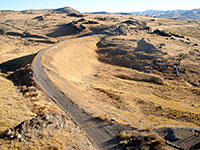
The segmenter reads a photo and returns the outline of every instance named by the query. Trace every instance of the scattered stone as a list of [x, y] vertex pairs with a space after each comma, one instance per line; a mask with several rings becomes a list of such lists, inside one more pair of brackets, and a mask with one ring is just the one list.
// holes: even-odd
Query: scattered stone
[[189, 45], [191, 42], [186, 41], [185, 43]]
[[24, 142], [25, 140], [25, 139], [21, 137], [19, 140], [19, 142]]
[[175, 38], [173, 37], [169, 38], [172, 40], [175, 40]]
[[161, 43], [159, 46], [159, 48], [163, 48], [161, 47], [165, 46], [165, 43]]
[[174, 71], [172, 71], [176, 74], [179, 74], [179, 68], [177, 66], [173, 65]]
[[198, 46], [198, 44], [194, 43], [196, 44], [191, 45], [194, 46]]
[[52, 105], [50, 104], [52, 103], [49, 102], [45, 103], [45, 105]]
[[162, 110], [162, 106], [159, 106], [155, 108], [158, 110]]
[[18, 139], [21, 139], [22, 137], [21, 133], [20, 135], [19, 133], [17, 136]]
[[31, 34], [28, 32], [26, 31], [22, 33], [24, 34], [23, 37], [31, 37]]
[[9, 130], [4, 131], [4, 135], [7, 137], [11, 137], [10, 136], [12, 132], [10, 128]]
[[193, 130], [196, 134], [200, 135], [200, 131], [195, 129]]
[[36, 87], [32, 86], [31, 86], [26, 89], [30, 92], [38, 90], [36, 88]]

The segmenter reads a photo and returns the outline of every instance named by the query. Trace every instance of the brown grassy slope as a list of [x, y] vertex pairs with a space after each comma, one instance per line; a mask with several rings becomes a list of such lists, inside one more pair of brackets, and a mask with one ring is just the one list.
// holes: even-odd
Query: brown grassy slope
[[[109, 46], [112, 50], [118, 47], [124, 50], [123, 52], [130, 51], [128, 47], [137, 47], [138, 42], [144, 38], [156, 48], [172, 57], [177, 59], [182, 58], [178, 55], [183, 52], [183, 59], [180, 64], [180, 68], [192, 68], [185, 71], [187, 76], [183, 76], [184, 80], [179, 77], [178, 80], [163, 80], [163, 74], [155, 69], [153, 73], [158, 75], [147, 74], [127, 68], [109, 65], [99, 62], [97, 58], [98, 56], [96, 52], [98, 39], [91, 37], [78, 39], [55, 48], [55, 57], [51, 58], [52, 64], [43, 61], [49, 75], [65, 93], [88, 112], [103, 119], [114, 119], [119, 122], [129, 124], [135, 127], [142, 128], [152, 128], [164, 126], [198, 127], [199, 123], [199, 89], [192, 87], [193, 82], [197, 82], [199, 77], [195, 75], [199, 68], [198, 54], [199, 46], [191, 46], [194, 44], [199, 44], [199, 38], [188, 32], [181, 34], [183, 28], [191, 28], [195, 31], [198, 24], [184, 21], [137, 16], [105, 15], [91, 15], [87, 14], [84, 19], [76, 17], [69, 17], [65, 14], [42, 11], [34, 12], [1, 12], [0, 31], [0, 56], [0, 62], [4, 63], [10, 60], [38, 52], [53, 43], [88, 33], [95, 32], [105, 33], [110, 36], [105, 40], [110, 44], [116, 44]], [[68, 148], [77, 148], [90, 149], [91, 147], [87, 146], [87, 139], [78, 128], [75, 133], [73, 130], [77, 127], [72, 124], [75, 128], [70, 128], [65, 139], [62, 134], [66, 134], [65, 128], [53, 137], [46, 136], [40, 141], [33, 144], [34, 148], [53, 146], [65, 146]], [[8, 107], [12, 107], [16, 105], [7, 105], [7, 100], [4, 102], [4, 97], [17, 105], [21, 105], [21, 99], [17, 103], [18, 96], [14, 99], [9, 95], [15, 95], [15, 88], [7, 79], [3, 78], [1, 84], [14, 90], [14, 92], [10, 92], [3, 87], [1, 91], [6, 91], [3, 95], [1, 112], [5, 115], [3, 121], [8, 122], [10, 119], [6, 116]], [[25, 99], [27, 101], [28, 111], [35, 113], [46, 108], [46, 99], [34, 102], [35, 106], [32, 107], [32, 100], [36, 99], [30, 97]], [[157, 28], [172, 32], [174, 34], [183, 35], [186, 37], [182, 38], [176, 36], [166, 37], [155, 34], [148, 34]], [[15, 126], [21, 121], [25, 119], [18, 115], [11, 114], [14, 124], [10, 123], [2, 127], [2, 131], [6, 128]], [[17, 142], [8, 141], [8, 146], [5, 143], [0, 146], [5, 148], [20, 147], [24, 145]], [[155, 84], [155, 81], [159, 81], [161, 84]], [[53, 105], [49, 110], [55, 110]], [[45, 141], [50, 140], [50, 145]], [[161, 46], [162, 42], [166, 46]], [[141, 50], [136, 52], [141, 54]], [[19, 109], [23, 114], [23, 109]], [[70, 138], [75, 135], [76, 138]], [[193, 67], [195, 63], [197, 67]], [[23, 95], [20, 98], [24, 99]], [[19, 119], [19, 122], [14, 121]], [[58, 48], [60, 50], [57, 54]]]
[[[34, 118], [38, 114], [44, 113], [48, 116], [54, 116], [51, 121], [56, 122], [62, 117], [63, 123], [61, 120], [60, 124], [64, 123], [65, 126], [61, 126], [55, 129], [53, 124], [50, 124], [53, 128], [47, 126], [43, 123], [42, 127], [36, 128], [29, 126], [22, 129], [21, 137], [20, 139], [16, 138], [12, 140], [5, 138], [1, 139], [0, 149], [76, 149], [95, 149], [87, 138], [84, 132], [66, 115], [52, 102], [41, 92], [43, 91], [36, 90], [35, 93], [29, 92], [28, 90], [36, 87], [30, 87], [22, 86], [22, 77], [27, 80], [28, 75], [24, 78], [26, 72], [23, 67], [21, 68], [21, 63], [27, 59], [29, 55], [35, 54], [36, 52], [49, 46], [60, 39], [56, 40], [45, 35], [50, 33], [60, 24], [64, 24], [74, 19], [73, 17], [66, 17], [66, 14], [62, 14], [45, 12], [29, 12], [25, 13], [21, 12], [0, 12], [1, 19], [0, 24], [0, 45], [0, 67], [1, 71], [0, 82], [0, 105], [1, 109], [0, 114], [0, 133], [10, 128], [14, 128], [23, 121]], [[38, 20], [37, 16], [43, 16], [45, 20]], [[4, 78], [12, 74], [10, 80]], [[26, 80], [23, 84], [28, 84]], [[18, 69], [18, 73], [14, 72]], [[9, 81], [12, 79], [13, 82]]]
[[[59, 48], [53, 48], [44, 56], [53, 56], [51, 66], [47, 65], [48, 57], [44, 57], [44, 63], [51, 80], [79, 105], [95, 116], [104, 117], [106, 113], [108, 118], [116, 117], [116, 120], [143, 127], [156, 126], [163, 126], [165, 125], [170, 126], [175, 125], [186, 126], [190, 126], [193, 124], [184, 123], [185, 119], [180, 119], [188, 115], [188, 122], [193, 122], [195, 127], [195, 124], [199, 122], [195, 118], [199, 112], [197, 108], [199, 104], [198, 100], [198, 96], [191, 91], [178, 86], [165, 84], [163, 85], [157, 85], [153, 83], [147, 83], [139, 81], [135, 81], [123, 80], [115, 77], [114, 75], [120, 72], [131, 72], [131, 70], [120, 67], [116, 67], [103, 64], [99, 64], [94, 53], [93, 57], [88, 57], [88, 52], [91, 55], [92, 49], [89, 49], [91, 46], [90, 41], [89, 47], [85, 45], [87, 38], [83, 38], [77, 40], [64, 42], [63, 45], [68, 45], [67, 47]], [[89, 64], [86, 62], [92, 62], [96, 59], [96, 65]], [[71, 56], [75, 55], [79, 54], [78, 59]], [[80, 55], [80, 51], [87, 54], [87, 55]], [[196, 107], [192, 107], [191, 102], [196, 104]], [[96, 70], [96, 74], [94, 71], [95, 66], [98, 66]], [[51, 53], [56, 50], [56, 54]], [[78, 42], [81, 48], [76, 44]], [[66, 53], [71, 53], [70, 56]], [[163, 109], [156, 109], [161, 107]], [[188, 113], [192, 113], [192, 116]], [[169, 116], [171, 115], [175, 118]]]
[[[56, 128], [52, 127], [48, 128], [43, 127], [37, 128], [25, 127], [21, 132], [22, 138], [18, 139], [0, 139], [1, 142], [0, 147], [2, 149], [45, 149], [49, 148], [64, 149], [72, 148], [75, 149], [79, 148], [84, 149], [90, 149], [89, 142], [90, 141], [86, 140], [85, 133], [82, 132], [79, 127], [77, 127], [71, 119], [67, 116], [54, 104], [50, 101], [46, 99], [44, 95], [39, 95], [41, 96], [35, 98], [31, 97], [26, 98], [20, 93], [18, 89], [15, 88], [11, 82], [1, 77], [0, 83], [1, 81], [1, 106], [0, 104], [1, 109], [0, 114], [1, 118], [0, 123], [0, 132], [3, 132], [8, 129], [14, 127], [23, 121], [34, 118], [38, 114], [44, 113], [50, 116], [54, 116], [56, 117], [51, 119], [54, 123], [59, 122], [63, 125]], [[62, 122], [58, 121], [62, 116]]]
[[[43, 59], [44, 65], [49, 76], [54, 83], [60, 88], [76, 103], [90, 113], [104, 119], [115, 118], [118, 122], [122, 122], [140, 128], [151, 128], [163, 126], [197, 127], [199, 124], [199, 97], [198, 92], [198, 88], [194, 88], [187, 79], [187, 75], [178, 78], [174, 72], [174, 68], [169, 68], [169, 70], [163, 69], [163, 72], [155, 68], [152, 72], [153, 74], [145, 74], [127, 68], [104, 64], [98, 61], [97, 55], [94, 51], [98, 49], [95, 45], [96, 40], [91, 37], [86, 37], [71, 41], [67, 41], [56, 47], [49, 50]], [[191, 40], [189, 44], [181, 41], [181, 37], [174, 37], [174, 35], [167, 37], [156, 34], [149, 34], [143, 25], [142, 19], [147, 21], [151, 18], [144, 18], [140, 17], [132, 18], [128, 16], [121, 18], [118, 15], [114, 16], [107, 16], [100, 18], [93, 15], [87, 17], [94, 18], [103, 24], [114, 25], [109, 28], [100, 28], [101, 33], [105, 33], [110, 36], [103, 39], [107, 42], [102, 44], [98, 51], [100, 58], [110, 59], [111, 64], [129, 67], [123, 64], [132, 65], [136, 64], [130, 60], [125, 61], [124, 56], [131, 59], [128, 54], [134, 50], [139, 54], [148, 57], [158, 57], [159, 65], [168, 65], [172, 67], [175, 60], [173, 58], [178, 57], [180, 53], [187, 55], [191, 53], [191, 49], [195, 51], [192, 45], [196, 41]], [[149, 49], [142, 49], [144, 42], [140, 43], [145, 36], [145, 43], [151, 43], [153, 52], [149, 53]], [[155, 78], [154, 74], [158, 74], [157, 79], [161, 80], [162, 84], [155, 84], [155, 80], [148, 79], [148, 77]], [[150, 67], [152, 62], [150, 59], [143, 68], [137, 70], [145, 72], [146, 67]], [[181, 26], [186, 22], [179, 21], [173, 21]], [[167, 63], [163, 62], [159, 58], [166, 59], [171, 58]], [[132, 19], [133, 20], [130, 24], [121, 22]], [[112, 22], [107, 18], [117, 18]], [[137, 65], [141, 66], [141, 59], [139, 59]], [[191, 78], [197, 81], [194, 74]], [[192, 55], [197, 59], [198, 53], [197, 56]], [[190, 66], [192, 70], [195, 67]], [[113, 60], [117, 60], [115, 64]], [[47, 63], [51, 61], [50, 65]], [[191, 61], [193, 59], [187, 59]], [[154, 27], [159, 27], [155, 25]]]

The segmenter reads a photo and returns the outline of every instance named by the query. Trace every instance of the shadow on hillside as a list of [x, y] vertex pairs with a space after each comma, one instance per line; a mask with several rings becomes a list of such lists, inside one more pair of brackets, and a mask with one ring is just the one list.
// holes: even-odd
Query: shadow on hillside
[[51, 37], [55, 37], [53, 38], [58, 37], [64, 36], [71, 35], [82, 32], [85, 28], [82, 26], [78, 26], [72, 23], [67, 23], [69, 24], [58, 25], [58, 28], [54, 31], [50, 33], [49, 33], [45, 36]]
[[13, 72], [17, 70], [18, 69], [19, 69], [27, 64], [30, 64], [35, 56], [37, 54], [33, 54], [25, 56], [10, 60], [6, 62], [0, 64], [0, 71], [3, 73]]
[[1, 64], [0, 65], [0, 71], [3, 73], [7, 74], [6, 77], [6, 78], [14, 83], [14, 85], [19, 86], [25, 86], [23, 85], [27, 86], [25, 87], [32, 86], [35, 84], [33, 78], [33, 74], [31, 64], [34, 58], [37, 54], [38, 53], [34, 54], [33, 54], [21, 57], [11, 60], [8, 61]]

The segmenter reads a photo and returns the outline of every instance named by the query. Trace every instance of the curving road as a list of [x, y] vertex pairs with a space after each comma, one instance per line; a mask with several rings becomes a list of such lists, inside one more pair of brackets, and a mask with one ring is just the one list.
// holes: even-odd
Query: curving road
[[121, 149], [119, 145], [118, 146], [119, 140], [118, 136], [120, 132], [128, 128], [128, 127], [120, 125], [115, 123], [111, 123], [107, 121], [103, 121], [97, 118], [94, 118], [77, 105], [71, 101], [68, 97], [53, 84], [47, 76], [45, 72], [41, 63], [41, 59], [44, 53], [55, 45], [52, 46], [41, 51], [37, 54], [32, 64], [33, 66], [33, 72], [34, 78], [36, 82], [41, 88], [41, 89], [45, 91], [52, 100], [58, 105], [73, 119], [75, 123], [81, 127], [87, 134], [88, 138], [100, 149]]

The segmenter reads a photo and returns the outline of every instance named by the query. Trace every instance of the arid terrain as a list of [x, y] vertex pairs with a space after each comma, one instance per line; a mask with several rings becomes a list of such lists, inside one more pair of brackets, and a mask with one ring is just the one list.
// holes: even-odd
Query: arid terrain
[[102, 14], [80, 14], [76, 11], [69, 12], [62, 9], [57, 11], [49, 10], [32, 10], [19, 12], [9, 11], [0, 11], [0, 102], [0, 142], [0, 149], [97, 149], [88, 137], [86, 132], [67, 114], [53, 102], [34, 80], [32, 62], [36, 53], [48, 48], [42, 57], [41, 63], [49, 79], [58, 88], [73, 102], [91, 116], [97, 118], [121, 125], [127, 125], [135, 130], [121, 132], [119, 136], [121, 140], [120, 144], [125, 149], [196, 149], [200, 148], [199, 128], [200, 124], [200, 28], [200, 21], [187, 21], [134, 15]]

